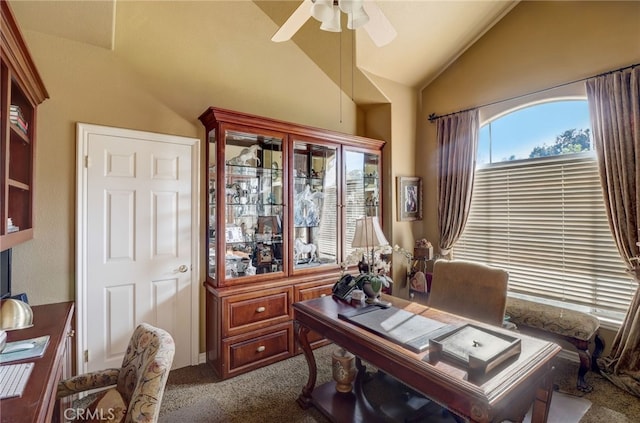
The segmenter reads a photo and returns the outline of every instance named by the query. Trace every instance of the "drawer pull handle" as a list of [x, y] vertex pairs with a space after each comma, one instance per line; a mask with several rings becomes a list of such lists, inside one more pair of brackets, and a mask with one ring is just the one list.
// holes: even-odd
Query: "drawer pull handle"
[[322, 293], [320, 296], [321, 298], [326, 296], [328, 294]]
[[266, 347], [264, 346], [259, 346], [256, 351], [260, 353], [265, 351], [266, 349]]
[[265, 311], [267, 309], [263, 306], [259, 307], [255, 310], [259, 313], [261, 313]]

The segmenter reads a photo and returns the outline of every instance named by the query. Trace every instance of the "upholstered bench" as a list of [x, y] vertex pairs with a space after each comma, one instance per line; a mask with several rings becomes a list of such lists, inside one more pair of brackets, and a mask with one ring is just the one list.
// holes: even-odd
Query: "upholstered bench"
[[[577, 388], [584, 392], [590, 392], [593, 388], [586, 383], [585, 376], [589, 369], [597, 371], [597, 365], [596, 360], [604, 348], [604, 342], [598, 332], [600, 324], [598, 318], [586, 313], [509, 296], [507, 300], [506, 313], [508, 321], [516, 325], [516, 329], [524, 333], [549, 339], [557, 339], [570, 342], [575, 347], [580, 359], [580, 364], [577, 381]], [[589, 353], [589, 344], [594, 341], [594, 350], [592, 354]]]

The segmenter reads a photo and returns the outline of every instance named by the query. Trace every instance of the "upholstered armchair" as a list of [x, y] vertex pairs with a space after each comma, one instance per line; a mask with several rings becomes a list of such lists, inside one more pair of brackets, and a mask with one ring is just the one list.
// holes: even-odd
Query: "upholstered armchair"
[[437, 260], [434, 264], [431, 288], [428, 300], [428, 306], [494, 325], [502, 326], [505, 314], [507, 297], [508, 275], [506, 271], [480, 263], [461, 260]]
[[173, 339], [168, 332], [142, 322], [135, 330], [131, 338], [120, 369], [110, 369], [83, 374], [59, 382], [57, 392], [58, 399], [85, 391], [112, 387], [100, 393], [87, 408], [86, 414], [73, 409], [74, 416], [64, 416], [75, 421], [92, 421], [98, 416], [100, 421], [119, 422], [157, 422], [162, 397], [174, 356], [175, 348]]

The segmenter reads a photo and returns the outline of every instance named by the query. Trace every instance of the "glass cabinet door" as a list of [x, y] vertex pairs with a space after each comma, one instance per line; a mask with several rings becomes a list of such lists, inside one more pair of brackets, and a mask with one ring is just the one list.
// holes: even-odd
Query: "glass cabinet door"
[[344, 257], [349, 256], [353, 250], [351, 244], [355, 233], [356, 219], [366, 216], [376, 216], [380, 218], [381, 214], [380, 193], [381, 189], [380, 178], [380, 156], [376, 154], [345, 149], [344, 155], [345, 171], [345, 213], [344, 238], [345, 246]]
[[293, 228], [292, 240], [293, 244], [293, 269], [301, 269], [338, 263], [338, 194], [337, 179], [338, 175], [337, 158], [337, 147], [329, 145], [321, 145], [303, 141], [293, 141], [293, 214], [292, 218]]
[[[225, 255], [219, 261], [225, 269], [220, 269], [225, 280], [259, 274], [283, 271], [283, 219], [284, 199], [283, 170], [283, 137], [273, 137], [233, 130], [224, 130], [224, 195], [219, 195], [217, 200], [222, 202], [224, 214], [224, 222], [219, 223], [224, 231], [220, 244], [225, 248], [218, 253]], [[216, 238], [215, 233], [210, 235], [210, 275], [215, 276], [215, 254]], [[210, 224], [216, 220], [215, 205], [210, 207]], [[215, 185], [215, 169], [209, 176], [210, 187]], [[211, 199], [210, 204], [215, 201], [215, 195]]]

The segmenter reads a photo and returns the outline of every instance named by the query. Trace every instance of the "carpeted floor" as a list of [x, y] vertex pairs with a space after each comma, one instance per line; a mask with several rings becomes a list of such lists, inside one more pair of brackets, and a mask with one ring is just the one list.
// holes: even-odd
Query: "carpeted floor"
[[[305, 359], [301, 354], [287, 360], [223, 381], [217, 379], [207, 364], [184, 368], [171, 372], [162, 403], [160, 422], [262, 423], [266, 422], [301, 423], [327, 423], [326, 419], [315, 409], [302, 410], [295, 401], [307, 379], [308, 371]], [[579, 422], [584, 423], [634, 423], [640, 421], [640, 400], [616, 387], [601, 376], [589, 372], [586, 380], [595, 387], [592, 393], [583, 393], [574, 388], [578, 364], [570, 361], [559, 359], [555, 380], [561, 393], [568, 397], [581, 398], [590, 401], [591, 405]], [[331, 380], [331, 354], [336, 347], [330, 345], [314, 351], [318, 365], [318, 385]], [[565, 423], [564, 418], [560, 420], [549, 423]]]

